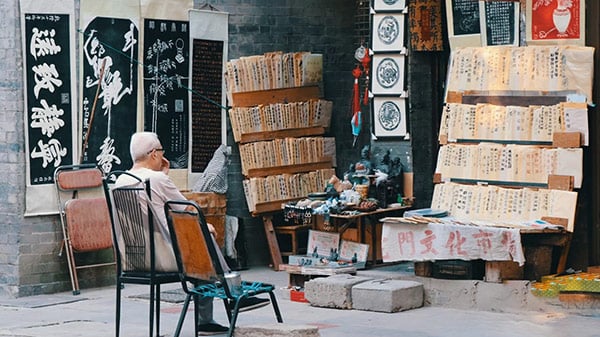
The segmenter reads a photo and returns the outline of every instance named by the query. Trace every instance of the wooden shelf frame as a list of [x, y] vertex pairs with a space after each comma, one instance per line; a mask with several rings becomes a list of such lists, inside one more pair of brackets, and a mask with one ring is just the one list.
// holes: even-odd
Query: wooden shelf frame
[[284, 103], [304, 101], [323, 97], [321, 88], [318, 86], [304, 86], [302, 87], [298, 87], [275, 89], [257, 91], [241, 92], [231, 94], [231, 105], [235, 107], [247, 107], [278, 103]]
[[244, 133], [241, 135], [239, 143], [242, 144], [260, 141], [267, 141], [282, 138], [294, 138], [308, 136], [320, 136], [325, 134], [326, 130], [324, 127], [320, 126], [313, 126], [315, 127], [299, 128], [290, 129], [267, 131], [262, 132]]
[[308, 172], [323, 169], [327, 169], [332, 167], [333, 161], [331, 157], [325, 157], [320, 160], [316, 162], [305, 163], [288, 165], [271, 167], [249, 169], [245, 177], [251, 178], [258, 177], [263, 177], [282, 174], [291, 174]]

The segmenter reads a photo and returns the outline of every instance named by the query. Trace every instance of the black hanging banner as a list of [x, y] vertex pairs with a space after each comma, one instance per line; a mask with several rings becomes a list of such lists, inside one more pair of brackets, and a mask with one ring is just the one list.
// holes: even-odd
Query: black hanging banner
[[[217, 149], [222, 143], [222, 110], [221, 106], [223, 75], [223, 50], [224, 42], [198, 39], [193, 39], [193, 48], [192, 88], [195, 93], [192, 97], [192, 172], [203, 172]], [[212, 103], [203, 98], [211, 99]]]
[[72, 110], [71, 79], [70, 38], [69, 15], [62, 14], [24, 13], [25, 32], [25, 53], [24, 65], [26, 81], [26, 108], [27, 154], [29, 162], [29, 185], [53, 184], [53, 173], [57, 166], [72, 164], [73, 160], [73, 139]]
[[[138, 30], [136, 26], [131, 20], [107, 17], [97, 17], [86, 27], [82, 38], [83, 60], [82, 127], [84, 140], [89, 132], [88, 146], [84, 149], [82, 158], [84, 163], [98, 163], [106, 173], [116, 169], [129, 169], [132, 164], [129, 152], [129, 138], [136, 130], [136, 124], [138, 81], [137, 69], [138, 41]], [[96, 99], [95, 112], [92, 108]]]
[[171, 167], [176, 169], [187, 168], [189, 143], [189, 96], [188, 92], [189, 84], [189, 38], [188, 21], [183, 21], [144, 19], [144, 28], [144, 129], [157, 133], [165, 151], [165, 155], [170, 161]]

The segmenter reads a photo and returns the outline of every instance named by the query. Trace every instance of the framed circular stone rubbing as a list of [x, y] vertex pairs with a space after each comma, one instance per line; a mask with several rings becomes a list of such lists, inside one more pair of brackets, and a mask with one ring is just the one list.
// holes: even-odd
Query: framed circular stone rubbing
[[404, 89], [404, 78], [405, 56], [398, 53], [394, 54], [374, 54], [372, 60], [372, 78], [373, 76], [371, 92], [375, 95], [399, 95], [403, 93]]
[[373, 9], [378, 12], [381, 11], [399, 11], [403, 10], [406, 6], [406, 0], [374, 0], [373, 7], [374, 5]]
[[407, 132], [406, 117], [405, 99], [398, 97], [373, 97], [373, 117], [374, 133], [376, 137], [398, 137], [405, 136]]
[[372, 37], [372, 48], [374, 52], [401, 51], [404, 45], [404, 41], [405, 19], [403, 14], [388, 13], [388, 14], [373, 14]]

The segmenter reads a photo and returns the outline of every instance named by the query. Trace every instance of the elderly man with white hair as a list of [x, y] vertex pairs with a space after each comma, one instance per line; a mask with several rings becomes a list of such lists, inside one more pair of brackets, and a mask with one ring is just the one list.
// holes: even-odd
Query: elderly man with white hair
[[[155, 217], [159, 226], [155, 244], [157, 255], [155, 259], [157, 271], [176, 271], [177, 267], [173, 251], [167, 223], [163, 208], [166, 201], [171, 200], [185, 200], [185, 198], [168, 175], [169, 169], [169, 162], [164, 156], [164, 150], [157, 135], [152, 132], [139, 132], [132, 135], [130, 143], [130, 152], [133, 163], [133, 167], [127, 171], [143, 180], [149, 179], [151, 188], [151, 205]], [[208, 335], [224, 333], [228, 331], [228, 327], [223, 326], [213, 321], [213, 303], [212, 298], [201, 298], [199, 302], [198, 318], [200, 335]], [[261, 298], [251, 297], [245, 302], [240, 303], [240, 311], [254, 309], [268, 304], [270, 300]], [[116, 181], [115, 186], [124, 186], [137, 183], [133, 177], [126, 175], [121, 175]], [[219, 257], [224, 271], [231, 271], [222, 256]], [[208, 223], [210, 232], [216, 235], [214, 227]], [[220, 253], [218, 246], [216, 251]]]

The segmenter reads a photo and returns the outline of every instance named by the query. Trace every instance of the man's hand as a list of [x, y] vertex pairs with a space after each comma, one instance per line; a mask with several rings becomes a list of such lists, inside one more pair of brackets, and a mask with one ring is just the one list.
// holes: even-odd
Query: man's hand
[[169, 160], [164, 157], [162, 159], [161, 171], [165, 174], [168, 175], [169, 171], [170, 164]]
[[208, 223], [207, 224], [208, 228], [210, 233], [215, 237], [216, 240], [217, 237], [217, 233], [215, 228], [212, 224]]

